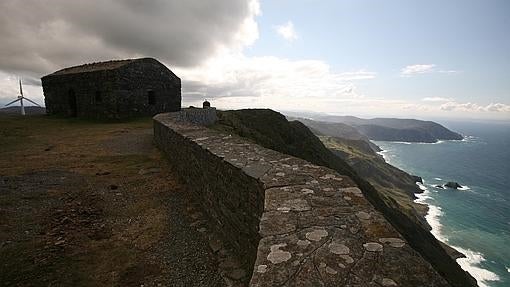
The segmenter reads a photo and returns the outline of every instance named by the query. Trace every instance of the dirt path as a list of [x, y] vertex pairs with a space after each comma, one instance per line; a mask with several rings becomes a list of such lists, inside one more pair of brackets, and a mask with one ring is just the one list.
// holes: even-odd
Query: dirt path
[[0, 286], [224, 286], [225, 282], [219, 274], [217, 255], [210, 248], [210, 237], [207, 233], [200, 208], [176, 179], [176, 175], [157, 149], [152, 144], [151, 123], [150, 119], [114, 124], [94, 123], [75, 120], [55, 119], [39, 116], [25, 118], [0, 116]]

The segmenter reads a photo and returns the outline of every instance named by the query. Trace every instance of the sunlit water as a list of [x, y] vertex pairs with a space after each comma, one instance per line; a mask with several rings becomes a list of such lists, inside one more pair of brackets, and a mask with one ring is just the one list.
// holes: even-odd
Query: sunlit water
[[[465, 254], [467, 258], [458, 260], [459, 264], [476, 278], [480, 286], [510, 286], [510, 124], [495, 124], [449, 123], [447, 127], [465, 135], [464, 141], [445, 141], [434, 144], [375, 142], [384, 150], [382, 153], [388, 162], [412, 174], [419, 175], [424, 179], [424, 184], [420, 187], [426, 191], [417, 200], [429, 204], [430, 210], [426, 218], [433, 228], [432, 232], [439, 239], [453, 246]], [[455, 181], [465, 187], [461, 190], [435, 188], [439, 184], [443, 184], [448, 181]]]

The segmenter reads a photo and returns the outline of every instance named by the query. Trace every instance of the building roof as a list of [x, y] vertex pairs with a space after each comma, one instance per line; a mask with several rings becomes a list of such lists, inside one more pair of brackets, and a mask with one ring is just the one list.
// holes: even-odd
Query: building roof
[[64, 68], [46, 76], [54, 76], [70, 74], [74, 74], [92, 72], [98, 71], [113, 70], [117, 69], [133, 62], [138, 61], [145, 60], [151, 58], [140, 58], [136, 59], [114, 60], [84, 64], [82, 65]]

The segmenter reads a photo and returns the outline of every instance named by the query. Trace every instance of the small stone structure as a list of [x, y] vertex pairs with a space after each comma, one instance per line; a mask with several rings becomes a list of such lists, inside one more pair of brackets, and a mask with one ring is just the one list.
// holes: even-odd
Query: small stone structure
[[325, 167], [317, 166], [303, 160], [264, 148], [240, 137], [226, 134], [187, 122], [181, 121], [179, 113], [168, 113], [154, 116], [154, 139], [159, 148], [164, 151], [189, 187], [201, 201], [208, 215], [229, 242], [248, 260], [251, 267], [250, 287], [273, 286], [450, 286], [446, 280], [434, 270], [432, 266], [420, 256], [369, 202], [351, 179]]
[[216, 108], [212, 107], [202, 108], [203, 109], [191, 107], [187, 108], [181, 110], [178, 114], [178, 119], [181, 121], [188, 122], [200, 125], [207, 126], [214, 124], [217, 120]]
[[43, 77], [42, 82], [47, 113], [75, 117], [100, 118], [125, 118], [133, 116], [154, 115], [158, 113], [178, 111], [181, 109], [181, 79], [160, 62], [151, 58], [134, 59], [103, 62], [82, 65], [63, 69]]

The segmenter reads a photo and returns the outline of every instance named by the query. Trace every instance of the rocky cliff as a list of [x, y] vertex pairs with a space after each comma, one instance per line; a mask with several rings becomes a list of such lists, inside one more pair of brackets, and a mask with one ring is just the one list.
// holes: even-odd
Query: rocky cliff
[[364, 195], [408, 241], [440, 274], [444, 276], [452, 286], [476, 286], [476, 281], [455, 262], [423, 224], [420, 224], [418, 218], [408, 212], [395, 197], [389, 196], [387, 192], [376, 188], [350, 166], [347, 162], [327, 148], [303, 123], [296, 121], [288, 122], [283, 115], [270, 110], [239, 110], [237, 111], [224, 111], [219, 113], [219, 123], [215, 128], [219, 130], [247, 138], [265, 147], [287, 154], [302, 158], [315, 164], [331, 168], [343, 175], [349, 176], [361, 189]]

